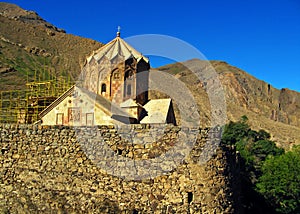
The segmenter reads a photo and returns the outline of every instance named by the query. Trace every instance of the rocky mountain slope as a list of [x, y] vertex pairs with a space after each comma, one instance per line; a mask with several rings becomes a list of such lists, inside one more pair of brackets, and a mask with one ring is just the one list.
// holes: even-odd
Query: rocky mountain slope
[[[23, 89], [26, 82], [35, 79], [59, 78], [61, 76], [71, 77], [71, 79], [76, 80], [86, 56], [103, 45], [99, 42], [69, 34], [42, 19], [38, 14], [32, 11], [26, 11], [15, 5], [4, 3], [0, 3], [0, 90]], [[286, 89], [279, 90], [274, 88], [269, 84], [259, 80], [243, 71], [222, 61], [210, 61], [211, 65], [215, 68], [223, 85], [225, 93], [227, 105], [228, 120], [237, 120], [243, 115], [247, 115], [251, 124], [254, 129], [258, 129], [262, 128], [270, 132], [273, 138], [283, 147], [288, 148], [293, 144], [300, 144], [300, 93]], [[196, 100], [199, 105], [200, 113], [204, 124], [209, 124], [210, 108], [208, 97], [202, 83], [196, 80], [190, 72], [180, 63], [175, 63], [158, 69], [172, 74], [184, 82], [192, 91]], [[193, 65], [194, 61], [184, 62]]]
[[17, 89], [24, 88], [27, 78], [30, 80], [35, 79], [37, 80], [42, 79], [57, 78], [60, 76], [69, 76], [73, 79], [77, 77], [86, 56], [96, 49], [102, 46], [102, 44], [93, 40], [79, 37], [74, 35], [68, 34], [63, 30], [56, 27], [42, 19], [36, 12], [24, 10], [16, 5], [0, 2], [0, 86], [0, 90]]
[[[280, 90], [276, 89], [266, 82], [259, 80], [238, 68], [221, 61], [210, 61], [209, 63], [217, 72], [225, 93], [227, 114], [228, 120], [238, 121], [241, 116], [245, 115], [249, 118], [249, 122], [254, 129], [264, 129], [270, 132], [274, 140], [281, 146], [287, 148], [300, 143], [300, 93], [285, 88]], [[210, 117], [210, 103], [206, 91], [204, 90], [203, 83], [198, 80], [186, 67], [192, 67], [196, 60], [191, 60], [186, 62], [173, 64], [164, 66], [158, 69], [165, 72], [171, 73], [184, 82], [191, 90], [199, 106], [202, 123], [206, 123], [210, 119], [204, 120]]]

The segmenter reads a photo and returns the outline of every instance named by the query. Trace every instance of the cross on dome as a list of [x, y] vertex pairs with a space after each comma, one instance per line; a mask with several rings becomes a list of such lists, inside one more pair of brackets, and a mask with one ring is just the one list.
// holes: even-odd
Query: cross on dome
[[117, 33], [117, 37], [120, 37], [120, 33], [121, 27], [119, 25], [118, 28], [116, 29], [118, 29]]

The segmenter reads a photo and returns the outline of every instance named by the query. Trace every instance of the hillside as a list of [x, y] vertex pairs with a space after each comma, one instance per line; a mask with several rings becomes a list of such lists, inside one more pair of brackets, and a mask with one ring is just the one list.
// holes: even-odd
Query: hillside
[[[35, 79], [59, 78], [61, 76], [70, 77], [72, 80], [76, 80], [86, 56], [103, 45], [96, 41], [68, 34], [63, 30], [56, 27], [39, 17], [36, 12], [24, 10], [15, 5], [6, 3], [0, 3], [0, 90], [24, 89], [26, 82]], [[300, 144], [300, 93], [286, 89], [277, 90], [269, 84], [257, 79], [243, 71], [222, 61], [211, 61], [211, 64], [219, 74], [225, 90], [227, 105], [228, 120], [237, 120], [243, 115], [247, 115], [251, 124], [254, 129], [258, 129], [262, 128], [268, 131], [272, 134], [272, 138], [278, 142], [282, 147], [288, 148], [293, 144]], [[158, 69], [172, 74], [186, 83], [193, 93], [196, 100], [199, 105], [200, 114], [204, 124], [209, 124], [210, 111], [208, 98], [206, 93], [202, 86], [203, 83], [197, 81], [183, 64], [193, 65], [194, 60], [183, 63], [178, 63], [164, 66]]]
[[[300, 93], [287, 89], [278, 90], [266, 82], [259, 80], [238, 68], [221, 61], [210, 61], [210, 65], [215, 69], [219, 76], [225, 92], [227, 108], [227, 116], [229, 120], [238, 121], [242, 115], [247, 115], [252, 128], [257, 130], [264, 129], [268, 131], [272, 134], [272, 138], [281, 146], [287, 148], [300, 143]], [[197, 102], [202, 113], [202, 122], [206, 124], [210, 115], [209, 100], [206, 92], [203, 88], [203, 84], [186, 68], [191, 67], [196, 63], [194, 59], [186, 62], [167, 65], [157, 69], [174, 75], [185, 83], [191, 90]]]
[[102, 46], [102, 44], [93, 40], [79, 37], [74, 35], [68, 34], [63, 30], [56, 27], [42, 19], [36, 12], [24, 10], [16, 5], [0, 2], [0, 86], [0, 90], [16, 89], [20, 89], [24, 88], [28, 76], [29, 81], [33, 79], [38, 79], [57, 78], [60, 76], [70, 76], [73, 80], [77, 76], [84, 61], [86, 56], [96, 49]]

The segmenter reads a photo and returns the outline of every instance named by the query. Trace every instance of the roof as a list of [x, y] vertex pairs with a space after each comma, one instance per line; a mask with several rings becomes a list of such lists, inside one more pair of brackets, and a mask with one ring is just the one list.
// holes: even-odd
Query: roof
[[139, 62], [142, 58], [145, 62], [149, 62], [148, 58], [143, 56], [142, 53], [139, 52], [127, 43], [121, 38], [117, 36], [117, 37], [107, 44], [98, 49], [98, 50], [94, 51], [92, 55], [87, 58], [87, 63], [88, 63], [93, 59], [97, 61], [99, 63], [103, 60], [107, 60], [107, 59], [113, 63], [115, 61], [119, 59], [121, 61], [116, 61], [119, 62], [124, 61], [130, 58], [135, 58]]
[[60, 96], [48, 106], [41, 112], [39, 114], [40, 117], [42, 117], [46, 115], [48, 113], [55, 107], [60, 103], [67, 97], [73, 93], [75, 89], [75, 85], [74, 85], [71, 87]]
[[101, 108], [106, 111], [106, 113], [112, 117], [115, 116], [120, 116], [128, 118], [132, 118], [132, 116], [113, 103], [109, 100], [102, 96], [94, 93], [86, 89], [81, 88], [82, 91], [87, 94], [90, 98], [95, 100], [95, 105], [97, 105]]
[[144, 108], [147, 112], [147, 116], [143, 118], [140, 122], [141, 123], [147, 123], [145, 124], [152, 123], [166, 123], [169, 110], [171, 103], [171, 99], [169, 98], [165, 99], [155, 99], [151, 100], [143, 106]]
[[139, 105], [131, 98], [129, 99], [128, 99], [120, 104], [120, 107], [123, 108], [133, 107], [137, 107]]

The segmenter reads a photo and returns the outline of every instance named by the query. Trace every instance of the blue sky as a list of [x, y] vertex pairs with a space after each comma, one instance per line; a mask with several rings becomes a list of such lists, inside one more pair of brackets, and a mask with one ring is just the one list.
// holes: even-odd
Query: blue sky
[[[207, 59], [225, 61], [244, 70], [254, 76], [271, 84], [277, 88], [289, 88], [300, 92], [300, 0], [239, 0], [175, 1], [164, 0], [140, 1], [134, 0], [128, 1], [124, 0], [104, 1], [69, 1], [47, 0], [12, 0], [7, 2], [15, 3], [25, 9], [36, 11], [42, 18], [60, 28], [65, 29], [68, 33], [96, 40], [105, 43], [111, 41], [115, 36], [117, 26], [121, 25], [121, 36], [126, 37], [143, 34], [161, 34], [175, 37], [191, 44], [204, 54]], [[161, 60], [152, 60], [152, 67], [162, 64]]]

